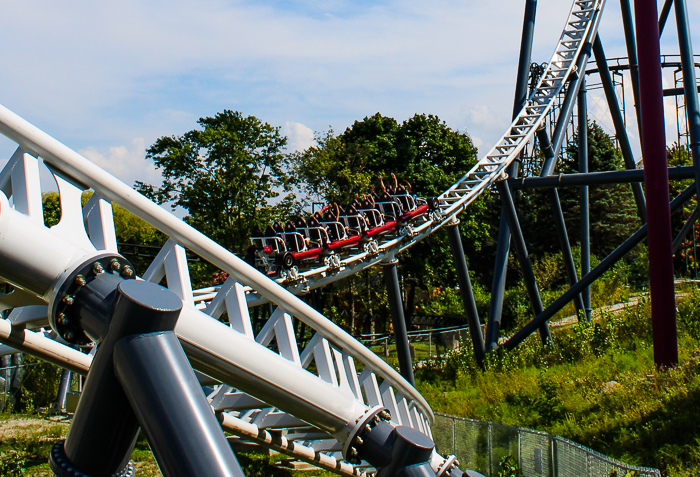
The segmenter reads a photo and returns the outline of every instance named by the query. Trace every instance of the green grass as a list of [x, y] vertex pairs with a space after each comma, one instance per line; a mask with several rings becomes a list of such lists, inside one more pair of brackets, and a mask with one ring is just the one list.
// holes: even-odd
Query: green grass
[[[48, 456], [53, 444], [65, 438], [69, 428], [69, 421], [57, 422], [35, 415], [0, 415], [0, 477], [54, 477], [48, 465]], [[251, 477], [297, 477], [301, 476], [314, 477], [329, 477], [335, 474], [321, 470], [293, 471], [275, 466], [277, 462], [288, 457], [280, 454], [268, 455], [238, 453], [237, 458], [246, 476]], [[154, 477], [162, 475], [146, 440], [142, 438], [137, 443], [131, 456], [136, 468], [136, 474], [140, 477]]]
[[[594, 323], [576, 325], [554, 331], [555, 347], [544, 348], [536, 335], [512, 352], [489, 355], [485, 371], [476, 367], [469, 343], [464, 343], [460, 351], [446, 353], [440, 348], [441, 357], [429, 360], [419, 369], [415, 370], [419, 390], [437, 412], [545, 431], [568, 438], [605, 454], [633, 464], [660, 468], [665, 476], [676, 477], [700, 475], [700, 292], [690, 289], [690, 294], [678, 302], [680, 365], [673, 370], [659, 371], [654, 367], [649, 302], [644, 300], [620, 314], [607, 314]], [[29, 423], [25, 426], [14, 425], [11, 432], [0, 426], [0, 475], [51, 476], [46, 461], [52, 444], [66, 436], [68, 424], [43, 420], [33, 415], [21, 418]], [[248, 476], [329, 476], [333, 474], [323, 471], [295, 472], [272, 465], [285, 456], [239, 454], [238, 458]], [[148, 445], [142, 439], [131, 456], [138, 468], [138, 475], [155, 476], [160, 474]], [[417, 359], [427, 357], [428, 343], [417, 343]], [[0, 416], [0, 425], [4, 419], [17, 416]], [[381, 356], [384, 348], [376, 348]]]
[[490, 356], [483, 371], [476, 366], [468, 347], [416, 370], [419, 390], [437, 412], [541, 430], [568, 438], [605, 454], [633, 464], [660, 468], [668, 476], [697, 476], [700, 472], [700, 292], [694, 291], [678, 303], [680, 366], [667, 371], [659, 371], [654, 367], [650, 319], [650, 307], [646, 300], [622, 313], [605, 315], [595, 323], [578, 325], [554, 332], [555, 347], [544, 348], [536, 335], [512, 352]]

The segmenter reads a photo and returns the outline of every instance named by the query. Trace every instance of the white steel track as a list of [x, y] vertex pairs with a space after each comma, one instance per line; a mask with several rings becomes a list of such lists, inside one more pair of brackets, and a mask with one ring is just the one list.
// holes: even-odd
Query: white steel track
[[[0, 263], [18, 261], [31, 268], [36, 284], [27, 286], [22, 277], [2, 276], [16, 290], [0, 297], [0, 309], [11, 310], [6, 320], [0, 320], [0, 341], [83, 373], [89, 366], [90, 358], [40, 333], [21, 329], [46, 327], [46, 313], [61, 273], [77, 260], [105, 251], [117, 252], [111, 204], [120, 205], [170, 237], [142, 278], [158, 283], [165, 279], [168, 286], [185, 304], [176, 331], [195, 369], [222, 383], [208, 397], [227, 429], [246, 438], [253, 436], [303, 460], [314, 459], [344, 475], [360, 475], [365, 469], [342, 461], [342, 448], [356, 421], [378, 405], [390, 409], [393, 424], [411, 426], [431, 437], [432, 411], [423, 397], [388, 364], [296, 296], [384, 262], [453, 221], [469, 204], [505, 174], [505, 168], [514, 161], [542, 123], [573, 71], [582, 49], [594, 37], [605, 0], [575, 0], [551, 60], [533, 95], [495, 147], [455, 184], [439, 197], [440, 210], [414, 221], [411, 232], [378, 243], [378, 252], [344, 256], [338, 268], [321, 267], [301, 272], [294, 280], [271, 280], [239, 258], [81, 156], [0, 105], [0, 132], [18, 144], [18, 149], [0, 175]], [[43, 226], [39, 158], [50, 168], [58, 184], [62, 214], [59, 224], [49, 229]], [[229, 274], [228, 280], [220, 287], [193, 291], [187, 266], [188, 250]], [[276, 310], [258, 335], [254, 337], [248, 308], [265, 302], [274, 303]], [[301, 351], [294, 335], [294, 320], [300, 320], [317, 333]], [[95, 191], [91, 199], [82, 207], [81, 194], [86, 190]], [[436, 471], [446, 461], [435, 454], [432, 465]], [[44, 249], [27, 245], [44, 239]], [[284, 431], [284, 440], [277, 440], [275, 430]], [[226, 312], [229, 325], [218, 320]], [[25, 229], [12, 224], [32, 222]]]

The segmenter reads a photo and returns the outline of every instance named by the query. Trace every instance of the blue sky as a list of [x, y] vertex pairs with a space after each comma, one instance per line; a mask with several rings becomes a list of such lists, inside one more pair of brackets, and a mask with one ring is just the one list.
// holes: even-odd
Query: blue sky
[[[506, 128], [510, 118], [524, 0], [400, 1], [232, 1], [186, 2], [181, 0], [137, 2], [132, 0], [98, 2], [26, 0], [22, 2], [3, 1], [0, 36], [5, 47], [0, 85], [0, 103], [80, 152], [131, 185], [137, 179], [156, 183], [159, 175], [144, 158], [144, 150], [160, 136], [180, 134], [196, 126], [196, 119], [229, 108], [281, 127], [295, 149], [310, 146], [314, 131], [343, 130], [354, 121], [377, 112], [403, 120], [418, 112], [436, 114], [453, 128], [468, 132], [484, 154]], [[547, 61], [558, 38], [571, 4], [557, 0], [539, 0], [533, 61]], [[618, 2], [610, 0], [600, 30], [608, 56], [625, 56]], [[700, 4], [689, 1], [691, 24], [696, 50], [700, 50]], [[663, 38], [663, 53], [677, 53], [673, 14]], [[15, 147], [7, 141], [0, 141], [0, 157], [9, 157]]]

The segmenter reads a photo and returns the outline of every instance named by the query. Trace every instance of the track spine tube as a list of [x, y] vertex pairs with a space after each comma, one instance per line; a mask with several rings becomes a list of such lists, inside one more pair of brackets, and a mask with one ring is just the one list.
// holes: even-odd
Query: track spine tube
[[644, 168], [645, 172], [645, 190], [650, 199], [648, 212], [649, 226], [648, 240], [649, 250], [649, 267], [654, 357], [657, 367], [668, 367], [678, 365], [678, 355], [672, 251], [672, 244], [670, 210], [666, 200], [669, 194], [663, 99], [663, 93], [657, 9], [656, 0], [635, 0], [635, 18], [637, 31], [646, 32], [639, 37], [638, 46], [641, 112], [642, 118]]
[[458, 223], [446, 227], [457, 275], [461, 295], [469, 327], [475, 358], [479, 366], [483, 366], [485, 350], [481, 327], [467, 264]]

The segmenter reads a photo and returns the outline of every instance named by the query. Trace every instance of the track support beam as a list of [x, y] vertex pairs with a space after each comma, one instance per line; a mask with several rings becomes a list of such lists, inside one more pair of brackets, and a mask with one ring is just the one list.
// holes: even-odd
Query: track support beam
[[[543, 177], [533, 177], [513, 179], [507, 180], [511, 188], [515, 190], [522, 189], [529, 189], [552, 188], [582, 186], [643, 182], [644, 180], [644, 170], [622, 170], [620, 171], [613, 171], [586, 173], [568, 174], [561, 174], [553, 176]], [[695, 179], [695, 168], [690, 166], [679, 166], [677, 167], [668, 168], [668, 174], [669, 180], [677, 181], [691, 179]]]
[[[502, 309], [506, 283], [508, 255], [509, 257], [511, 235], [505, 213], [502, 209], [499, 224], [497, 247], [492, 285], [485, 344], [486, 352], [497, 349], [502, 315]], [[513, 114], [514, 119], [526, 103], [529, 73], [535, 26], [537, 0], [526, 0], [515, 92]], [[509, 177], [518, 177], [518, 162], [513, 162], [507, 170]]]
[[649, 267], [654, 353], [655, 364], [660, 367], [675, 366], [678, 362], [678, 355], [673, 271], [671, 225], [670, 212], [667, 200], [669, 194], [663, 101], [663, 93], [657, 8], [656, 0], [635, 0], [635, 13], [636, 29], [643, 32], [638, 41], [640, 96], [640, 103], [642, 120], [644, 169], [645, 173], [645, 189], [649, 198], [648, 209], [649, 231], [648, 237], [649, 249]]
[[634, 104], [637, 120], [638, 131], [641, 139], [641, 116], [639, 106], [639, 86], [638, 65], [636, 35], [634, 28], [634, 21], [631, 7], [630, 0], [621, 0], [621, 9], [626, 45], [626, 49], [628, 56], [631, 81], [633, 90]]
[[[700, 206], [696, 206], [696, 208], [691, 212], [690, 216], [685, 223], [681, 230], [673, 241], [672, 248], [674, 255], [685, 239], [687, 235], [694, 226], [700, 214]], [[686, 269], [687, 267], [687, 255], [686, 257]]]
[[[509, 224], [525, 284], [535, 316], [541, 315], [543, 307], [539, 291], [526, 246], [513, 201], [511, 193], [506, 181], [498, 181], [496, 184], [502, 200], [502, 206]], [[547, 344], [553, 340], [546, 322], [539, 329], [543, 343]]]
[[[604, 259], [592, 270], [550, 305], [539, 315], [511, 337], [502, 347], [508, 350], [514, 349], [543, 324], [557, 313], [577, 295], [581, 293], [584, 288], [589, 286], [623, 257], [628, 253], [647, 236], [647, 224], [645, 224]], [[671, 203], [671, 212], [673, 213], [685, 204], [695, 193], [695, 185], [693, 184], [676, 197]]]
[[[557, 189], [555, 188], [548, 191], [549, 199], [555, 225], [569, 284], [571, 286], [578, 281], [577, 274], [566, 226]], [[556, 162], [555, 158], [556, 150], [550, 142], [545, 128], [541, 128], [537, 132], [538, 139], [545, 157], [545, 165], [548, 161], [551, 165]], [[585, 309], [583, 301], [580, 296], [575, 299], [576, 308], [583, 313]], [[581, 82], [585, 76], [581, 78]]]
[[[618, 140], [625, 164], [626, 168], [631, 170], [636, 168], [631, 145], [624, 125], [624, 121], [614, 89], [612, 79], [600, 37], [597, 34], [593, 46], [593, 50], [599, 74], [603, 87], [615, 129], [616, 137]], [[647, 217], [646, 203], [643, 191], [640, 184], [633, 184], [632, 188], [637, 207], [638, 215], [642, 223], [646, 223]]]
[[[585, 76], [579, 89], [578, 106], [578, 148], [579, 174], [584, 174], [588, 173], [588, 145], [587, 136], [588, 130], [586, 85]], [[590, 226], [589, 203], [589, 187], [586, 185], [580, 187], [579, 192], [580, 211], [581, 255], [581, 277], [585, 276], [590, 270]], [[584, 309], [585, 319], [591, 321], [591, 292], [590, 287], [585, 287], [581, 295]]]
[[129, 461], [141, 422], [165, 477], [183, 477], [187, 475], [205, 475], [217, 477], [244, 477], [242, 472], [204, 395], [173, 330], [180, 314], [182, 302], [175, 294], [164, 288], [146, 281], [123, 280], [110, 273], [98, 273], [81, 283], [72, 295], [70, 314], [66, 311], [61, 320], [68, 321], [77, 320], [76, 325], [85, 330], [100, 343], [90, 368], [81, 399], [81, 404], [75, 414], [66, 441], [55, 444], [50, 455], [50, 467], [58, 477], [71, 477], [78, 474], [95, 476], [133, 475], [133, 466]]
[[384, 279], [388, 294], [388, 298], [399, 364], [400, 373], [411, 385], [415, 386], [412, 361], [410, 350], [404, 313], [404, 309], [397, 272], [397, 260], [394, 259], [389, 262], [383, 264]]
[[479, 366], [483, 366], [483, 361], [485, 353], [485, 349], [481, 327], [469, 273], [463, 248], [461, 235], [459, 229], [459, 222], [456, 224], [446, 227], [458, 280], [462, 300], [469, 327], [471, 340], [473, 345], [475, 358]]
[[[696, 183], [700, 188], [700, 105], [698, 99], [697, 87], [693, 52], [687, 10], [686, 0], [675, 0], [675, 11], [683, 76], [684, 95], [687, 119], [687, 125], [690, 138], [690, 148], [694, 166], [696, 171]], [[698, 196], [700, 199], [700, 192]]]

